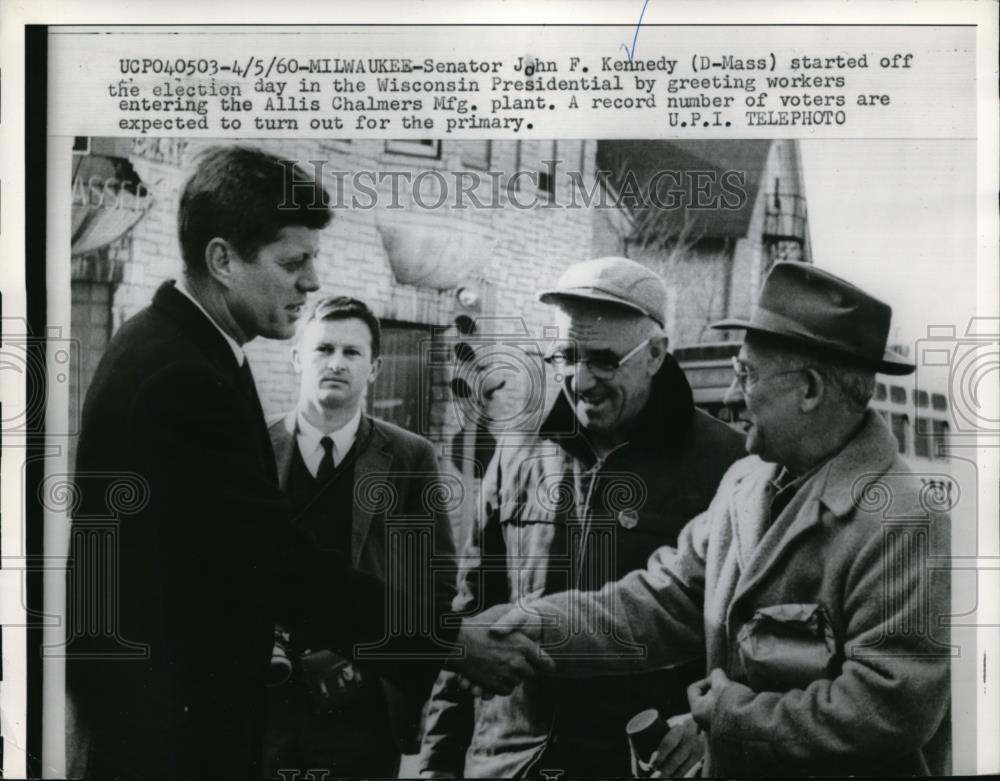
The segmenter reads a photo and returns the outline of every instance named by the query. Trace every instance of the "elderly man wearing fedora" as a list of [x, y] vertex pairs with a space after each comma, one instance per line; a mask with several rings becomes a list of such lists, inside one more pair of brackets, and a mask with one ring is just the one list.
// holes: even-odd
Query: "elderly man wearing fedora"
[[[650, 555], [662, 545], [675, 545], [686, 521], [706, 508], [724, 473], [743, 453], [739, 433], [694, 408], [691, 386], [669, 353], [663, 331], [667, 293], [661, 278], [639, 263], [623, 258], [602, 258], [573, 264], [540, 300], [553, 306], [559, 335], [546, 359], [563, 390], [539, 431], [526, 432], [514, 441], [504, 439], [485, 476], [482, 503], [484, 510], [460, 559], [459, 593], [454, 606], [458, 611], [480, 611], [540, 593], [553, 593], [571, 588], [595, 589], [647, 564]], [[703, 650], [695, 647], [674, 669], [596, 678], [583, 682], [532, 680], [521, 683], [508, 695], [476, 702], [458, 686], [454, 673], [441, 674], [430, 703], [420, 763], [424, 777], [540, 777], [558, 769], [568, 778], [628, 776], [629, 762], [624, 726], [635, 712], [655, 704], [668, 714], [687, 710], [686, 686], [703, 674]], [[491, 624], [507, 607], [480, 617]]]
[[[906, 375], [915, 368], [885, 349], [892, 309], [844, 280], [804, 263], [780, 263], [770, 272], [750, 321], [724, 320], [715, 327], [748, 332], [735, 367], [733, 390], [742, 389], [749, 417], [746, 446], [750, 454], [729, 469], [708, 509], [686, 524], [676, 547], [664, 547], [651, 558], [649, 566], [598, 592], [551, 595], [512, 610], [493, 630], [498, 637], [517, 627], [545, 642], [563, 674], [656, 669], [705, 651], [709, 676], [688, 688], [691, 710], [708, 743], [704, 775], [722, 776], [943, 774], [950, 771], [950, 649], [942, 626], [950, 608], [948, 572], [934, 571], [930, 560], [949, 555], [949, 519], [928, 502], [920, 481], [898, 456], [896, 441], [879, 416], [867, 408], [877, 372]], [[668, 732], [654, 761], [666, 776], [684, 769], [685, 760], [671, 746], [689, 744]]]

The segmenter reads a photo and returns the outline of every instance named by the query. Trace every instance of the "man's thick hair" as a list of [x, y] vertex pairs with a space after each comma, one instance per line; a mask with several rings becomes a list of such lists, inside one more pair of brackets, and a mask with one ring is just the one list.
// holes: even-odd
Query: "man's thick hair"
[[371, 341], [372, 359], [379, 357], [381, 350], [382, 335], [379, 321], [366, 304], [358, 299], [345, 296], [320, 298], [310, 310], [308, 316], [302, 320], [301, 325], [302, 330], [312, 321], [325, 321], [342, 320], [355, 318], [364, 322], [370, 331]]
[[195, 171], [186, 184], [180, 200], [178, 215], [179, 240], [186, 272], [199, 273], [205, 271], [205, 248], [214, 237], [229, 241], [245, 260], [252, 261], [261, 247], [276, 240], [279, 232], [286, 227], [300, 226], [318, 230], [327, 226], [332, 218], [329, 197], [322, 184], [293, 162], [252, 147], [228, 146], [207, 148], [195, 161]]

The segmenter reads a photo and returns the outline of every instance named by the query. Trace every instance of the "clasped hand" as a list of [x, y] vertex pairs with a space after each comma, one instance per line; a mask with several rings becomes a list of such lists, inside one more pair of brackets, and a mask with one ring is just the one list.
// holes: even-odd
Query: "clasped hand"
[[464, 654], [449, 663], [448, 667], [460, 673], [459, 686], [477, 696], [508, 695], [524, 680], [534, 679], [540, 673], [552, 672], [555, 668], [554, 660], [540, 648], [541, 624], [521, 609], [503, 603], [464, 620], [455, 641], [462, 647]]

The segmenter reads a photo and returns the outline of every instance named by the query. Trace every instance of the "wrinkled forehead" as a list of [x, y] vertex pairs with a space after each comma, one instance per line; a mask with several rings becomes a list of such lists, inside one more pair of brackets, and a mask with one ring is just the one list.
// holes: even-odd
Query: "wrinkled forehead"
[[572, 341], [581, 346], [610, 347], [629, 345], [646, 337], [645, 320], [652, 324], [646, 317], [622, 311], [616, 308], [581, 304], [561, 305], [554, 309], [553, 322], [556, 327], [559, 341]]

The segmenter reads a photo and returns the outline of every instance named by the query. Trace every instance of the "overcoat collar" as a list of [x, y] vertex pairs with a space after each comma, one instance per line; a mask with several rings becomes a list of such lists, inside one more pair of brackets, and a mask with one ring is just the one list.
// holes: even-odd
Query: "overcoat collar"
[[872, 482], [887, 471], [896, 456], [896, 441], [877, 413], [869, 409], [857, 435], [810, 477], [769, 527], [772, 492], [768, 486], [780, 470], [778, 465], [769, 464], [751, 472], [736, 487], [731, 498], [731, 515], [741, 572], [732, 604], [760, 584], [774, 569], [796, 539], [821, 522], [825, 510], [838, 520], [850, 522], [855, 507]]
[[258, 452], [264, 471], [272, 483], [276, 480], [275, 464], [266, 426], [266, 421], [255, 384], [247, 394], [247, 378], [244, 372], [250, 372], [248, 363], [241, 367], [231, 347], [215, 324], [209, 320], [207, 314], [199, 309], [192, 300], [177, 290], [172, 279], [161, 284], [154, 295], [152, 306], [176, 323], [221, 375], [229, 378], [238, 393], [237, 397], [246, 399], [248, 405], [247, 410], [251, 417], [249, 421], [259, 446]]
[[208, 318], [190, 299], [176, 289], [174, 280], [169, 280], [162, 283], [154, 295], [152, 305], [164, 313], [177, 323], [188, 333], [213, 364], [221, 370], [236, 376], [240, 367], [231, 348], [217, 328]]

